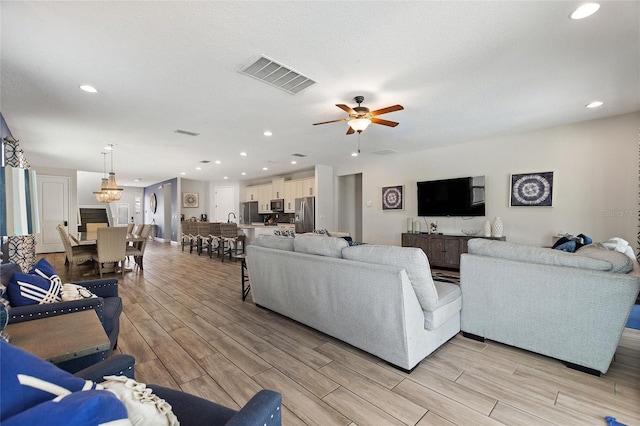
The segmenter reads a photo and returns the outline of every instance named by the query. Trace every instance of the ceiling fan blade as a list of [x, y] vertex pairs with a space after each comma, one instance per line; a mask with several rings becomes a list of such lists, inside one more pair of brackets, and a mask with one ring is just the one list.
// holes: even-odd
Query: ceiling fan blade
[[337, 108], [338, 107], [349, 114], [356, 114], [356, 111], [355, 111], [350, 107], [346, 105], [342, 104], [336, 104]]
[[373, 117], [370, 122], [383, 125], [391, 127], [396, 127], [399, 123], [397, 122], [381, 119]]
[[403, 110], [404, 108], [403, 106], [399, 105], [393, 105], [395, 106], [391, 106], [377, 110], [370, 112], [371, 116], [375, 116], [384, 114], [396, 111]]
[[349, 135], [355, 133], [354, 129], [353, 128], [349, 126], [348, 130], [346, 134], [347, 135]]
[[318, 125], [331, 123], [338, 122], [346, 121], [349, 118], [342, 118], [344, 119], [340, 119], [328, 121], [316, 123], [313, 123], [313, 125]]

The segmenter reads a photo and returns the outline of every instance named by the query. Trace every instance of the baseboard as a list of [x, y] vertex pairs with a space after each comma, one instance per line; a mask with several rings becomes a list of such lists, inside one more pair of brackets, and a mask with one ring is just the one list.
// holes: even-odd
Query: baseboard
[[464, 337], [481, 342], [485, 342], [485, 338], [481, 336], [476, 335], [471, 333], [465, 332], [463, 331], [462, 333]]

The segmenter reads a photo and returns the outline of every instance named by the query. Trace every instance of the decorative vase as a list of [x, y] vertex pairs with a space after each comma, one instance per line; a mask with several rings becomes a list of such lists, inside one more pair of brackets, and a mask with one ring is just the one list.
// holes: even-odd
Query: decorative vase
[[491, 228], [491, 236], [494, 237], [499, 238], [503, 236], [503, 224], [500, 217], [496, 217], [493, 222]]
[[489, 220], [486, 220], [484, 224], [484, 229], [483, 227], [485, 237], [491, 237], [491, 231], [492, 233], [491, 224]]
[[421, 231], [421, 226], [419, 221], [415, 221], [413, 225], [413, 229], [414, 233], [420, 233]]
[[413, 219], [411, 218], [407, 218], [407, 233], [412, 233], [413, 231]]

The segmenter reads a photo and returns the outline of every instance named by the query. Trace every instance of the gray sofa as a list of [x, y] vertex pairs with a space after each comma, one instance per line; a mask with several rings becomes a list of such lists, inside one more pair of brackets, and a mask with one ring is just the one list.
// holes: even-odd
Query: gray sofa
[[640, 273], [637, 262], [621, 253], [608, 250], [596, 244], [584, 247], [575, 253], [568, 253], [548, 248], [540, 248], [483, 239], [471, 239], [468, 244], [468, 254], [461, 255], [461, 287], [463, 299], [461, 329], [467, 337], [486, 338], [562, 360], [570, 366], [593, 374], [606, 373], [616, 350], [630, 312], [640, 289]]
[[451, 283], [433, 282], [427, 257], [421, 249], [372, 245], [349, 246], [345, 239], [325, 236], [300, 235], [293, 238], [261, 235], [253, 245], [247, 247], [247, 263], [253, 300], [256, 304], [286, 316], [368, 352], [403, 370], [411, 370], [423, 359], [460, 331], [461, 294], [459, 287]]

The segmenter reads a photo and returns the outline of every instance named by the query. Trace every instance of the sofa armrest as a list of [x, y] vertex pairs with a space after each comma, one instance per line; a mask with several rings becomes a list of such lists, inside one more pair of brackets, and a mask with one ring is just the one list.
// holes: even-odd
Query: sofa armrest
[[72, 283], [74, 284], [82, 286], [86, 288], [94, 294], [100, 297], [106, 298], [107, 297], [118, 297], [118, 280], [113, 278], [107, 279], [99, 279], [86, 281], [76, 282]]
[[266, 425], [273, 426], [281, 425], [281, 401], [282, 397], [279, 393], [269, 390], [261, 390], [249, 400], [245, 406], [240, 409], [226, 424], [226, 426]]
[[133, 356], [125, 354], [117, 354], [107, 359], [75, 373], [75, 376], [98, 383], [103, 382], [103, 377], [109, 375], [124, 376], [134, 379], [134, 369], [135, 359]]
[[16, 323], [48, 317], [60, 315], [87, 310], [95, 310], [101, 323], [104, 323], [104, 300], [101, 296], [97, 298], [91, 298], [72, 301], [33, 305], [11, 307], [9, 314], [9, 323]]

